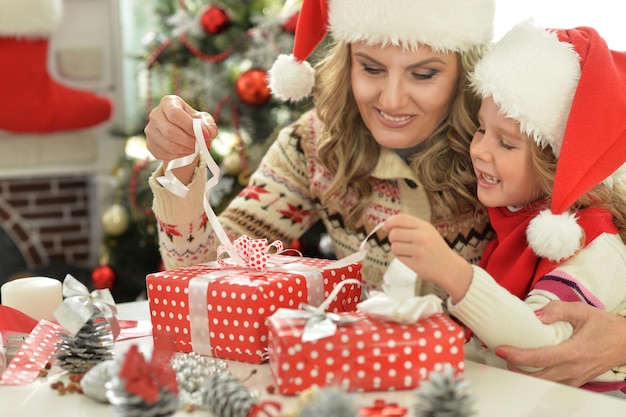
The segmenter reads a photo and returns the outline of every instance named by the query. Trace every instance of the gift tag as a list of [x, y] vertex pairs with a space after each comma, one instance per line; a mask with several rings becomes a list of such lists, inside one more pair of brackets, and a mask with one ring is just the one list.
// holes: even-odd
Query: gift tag
[[41, 320], [24, 341], [2, 375], [1, 384], [8, 385], [26, 385], [32, 382], [38, 377], [40, 370], [44, 369], [46, 365], [55, 353], [56, 349], [56, 345], [59, 340], [58, 332], [62, 330], [61, 326], [46, 320]]

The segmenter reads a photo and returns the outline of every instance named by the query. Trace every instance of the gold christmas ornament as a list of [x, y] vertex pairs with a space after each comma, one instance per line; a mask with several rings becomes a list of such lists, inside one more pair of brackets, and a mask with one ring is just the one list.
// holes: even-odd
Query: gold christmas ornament
[[222, 164], [226, 174], [233, 177], [237, 177], [242, 171], [244, 167], [243, 160], [240, 153], [236, 150], [232, 150], [232, 151], [223, 157]]
[[127, 230], [130, 223], [130, 217], [127, 209], [122, 205], [118, 204], [114, 204], [105, 211], [102, 216], [102, 225], [105, 232], [110, 235], [118, 236], [122, 234]]

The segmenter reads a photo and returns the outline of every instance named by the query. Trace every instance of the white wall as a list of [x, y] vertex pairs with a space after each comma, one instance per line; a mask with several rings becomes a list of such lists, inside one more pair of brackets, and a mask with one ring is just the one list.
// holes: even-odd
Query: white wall
[[538, 23], [543, 26], [555, 28], [568, 28], [578, 26], [590, 26], [596, 29], [605, 39], [611, 48], [626, 51], [626, 31], [625, 14], [622, 10], [626, 4], [625, 0], [496, 0], [496, 15], [495, 38], [499, 39], [512, 25], [527, 18], [532, 18]]

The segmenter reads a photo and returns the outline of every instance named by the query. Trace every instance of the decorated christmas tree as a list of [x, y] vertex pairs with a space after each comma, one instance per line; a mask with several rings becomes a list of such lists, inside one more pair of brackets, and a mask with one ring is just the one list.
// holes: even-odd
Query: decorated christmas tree
[[306, 101], [295, 104], [273, 99], [267, 84], [267, 72], [279, 53], [290, 53], [293, 43], [293, 38], [300, 2], [277, 0], [157, 0], [155, 11], [159, 17], [160, 27], [145, 34], [142, 40], [144, 51], [138, 62], [144, 69], [140, 95], [144, 98], [147, 112], [157, 104], [163, 95], [178, 94], [194, 108], [212, 113], [217, 120], [220, 133], [211, 145], [211, 152], [227, 177], [221, 183], [221, 190], [211, 197], [217, 211], [236, 191], [247, 184], [249, 174], [255, 167], [280, 128], [293, 121], [310, 103]]
[[[129, 109], [128, 113], [137, 115], [126, 130], [127, 136], [141, 137], [150, 110], [156, 106], [164, 95], [177, 94], [198, 110], [210, 112], [218, 121], [219, 135], [212, 143], [210, 151], [221, 168], [221, 176], [218, 186], [213, 189], [210, 198], [214, 209], [218, 214], [237, 193], [247, 185], [249, 177], [280, 129], [290, 123], [312, 105], [306, 100], [294, 104], [273, 98], [267, 86], [267, 72], [280, 52], [290, 54], [300, 3], [296, 0], [152, 0], [153, 10], [138, 5], [134, 14], [151, 13], [150, 19], [142, 14], [141, 21], [155, 21], [141, 36], [140, 51], [131, 57], [136, 75], [137, 109]], [[151, 210], [152, 196], [147, 183], [148, 176], [156, 166], [154, 162], [124, 154], [113, 173], [116, 190], [113, 194], [111, 207], [106, 208], [102, 219], [104, 234], [100, 264], [91, 275], [96, 288], [110, 288], [117, 302], [135, 299], [143, 294], [145, 275], [160, 269], [155, 220]], [[319, 255], [319, 237], [324, 227], [317, 226], [294, 246], [312, 257]]]

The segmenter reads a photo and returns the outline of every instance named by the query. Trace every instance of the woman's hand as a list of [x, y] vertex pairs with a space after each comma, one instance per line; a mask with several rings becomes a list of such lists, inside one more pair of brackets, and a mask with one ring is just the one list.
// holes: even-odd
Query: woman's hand
[[419, 278], [435, 283], [447, 292], [456, 304], [465, 294], [471, 281], [473, 271], [469, 263], [458, 254], [451, 249], [433, 225], [427, 222], [410, 215], [398, 214], [387, 219], [383, 228], [388, 232], [388, 238], [391, 244], [391, 250], [398, 259], [418, 274]]
[[[200, 112], [194, 109], [178, 96], [169, 95], [162, 98], [160, 104], [149, 113], [149, 120], [144, 130], [148, 149], [156, 159], [162, 160], [165, 168], [171, 160], [192, 154], [195, 149], [195, 136], [193, 130], [193, 119], [198, 118], [203, 120], [202, 127], [204, 139], [208, 142], [217, 136], [217, 126], [212, 116], [205, 112]], [[189, 183], [194, 172], [195, 164], [175, 169], [174, 173], [183, 184]]]
[[530, 375], [577, 387], [582, 385], [603, 373], [615, 367], [626, 363], [626, 319], [580, 302], [551, 301], [543, 310], [542, 322], [546, 324], [562, 321], [569, 321], [575, 327], [572, 337], [558, 345], [535, 349], [521, 349], [510, 347], [499, 347], [495, 352], [509, 363], [509, 369], [522, 373], [530, 374], [516, 368], [520, 366], [529, 366], [543, 369]]

